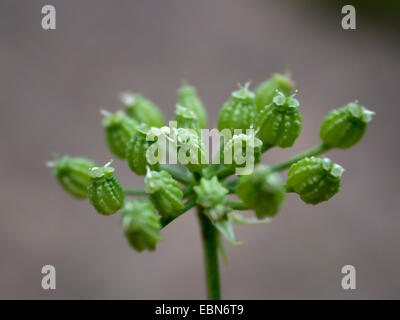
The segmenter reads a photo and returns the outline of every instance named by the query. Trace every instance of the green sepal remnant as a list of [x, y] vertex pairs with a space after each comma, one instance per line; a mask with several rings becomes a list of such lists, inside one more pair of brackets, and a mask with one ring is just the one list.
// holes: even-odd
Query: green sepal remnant
[[160, 234], [161, 226], [159, 217], [153, 204], [148, 200], [142, 199], [126, 200], [122, 208], [121, 221], [123, 231], [128, 242], [134, 249], [140, 252], [144, 250], [154, 251], [157, 243], [163, 240], [162, 236]]
[[288, 178], [287, 185], [295, 191], [305, 203], [312, 204], [317, 204], [321, 202], [326, 201], [333, 197], [335, 194], [339, 192], [342, 173], [343, 175], [344, 170], [340, 165], [333, 163], [329, 158], [321, 158], [311, 157], [309, 158], [305, 158], [297, 162], [290, 167], [288, 174]]
[[166, 218], [170, 217], [174, 217], [178, 215], [180, 210], [184, 206], [182, 202], [183, 197], [183, 193], [178, 182], [172, 178], [172, 177], [168, 172], [164, 171], [156, 172], [158, 171], [151, 171], [148, 167], [147, 172], [145, 179], [146, 184], [145, 191], [150, 194], [150, 198], [152, 202], [159, 212], [161, 216]]
[[269, 167], [262, 165], [258, 165], [250, 175], [241, 176], [236, 187], [236, 192], [240, 199], [251, 209], [255, 210], [257, 218], [261, 219], [274, 216], [278, 213], [279, 209], [285, 198], [285, 188], [281, 181], [279, 173], [273, 173]]
[[354, 145], [359, 141], [360, 141], [367, 129], [368, 124], [372, 119], [374, 112], [353, 102], [341, 108], [332, 110], [323, 120], [320, 129], [320, 136], [324, 143], [329, 146], [344, 149], [348, 148]]
[[148, 99], [139, 94], [129, 92], [125, 92], [120, 95], [120, 98], [125, 108], [127, 115], [139, 123], [144, 123], [151, 127], [151, 126], [158, 127], [165, 125], [164, 117], [159, 107], [154, 103]]
[[129, 117], [122, 111], [118, 111], [113, 114], [106, 111], [101, 111], [104, 116], [103, 120], [103, 124], [105, 131], [106, 141], [108, 145], [111, 152], [115, 155], [122, 159], [126, 159], [126, 147], [128, 143], [132, 138], [134, 134], [137, 122]]
[[299, 101], [292, 96], [286, 97], [283, 93], [279, 92], [273, 99], [272, 103], [261, 109], [257, 121], [256, 127], [258, 131], [257, 135], [263, 142], [272, 146], [278, 146], [284, 148], [292, 146], [300, 134], [302, 125], [302, 117], [298, 109]]
[[255, 94], [255, 103], [257, 107], [258, 111], [260, 111], [271, 103], [273, 99], [276, 95], [277, 90], [283, 93], [284, 95], [289, 96], [292, 92], [294, 86], [294, 82], [291, 79], [289, 74], [280, 74], [274, 73], [272, 77], [261, 83], [257, 88]]
[[115, 169], [108, 166], [109, 162], [106, 166], [102, 167], [95, 167], [91, 168], [89, 172], [91, 179], [88, 189], [88, 194], [90, 201], [99, 214], [105, 215], [109, 215], [113, 214], [119, 210], [123, 204], [124, 196], [123, 190], [117, 179], [114, 174]]
[[95, 162], [87, 158], [77, 157], [64, 156], [55, 160], [51, 165], [53, 174], [57, 179], [65, 190], [77, 198], [87, 198], [87, 191], [90, 181], [89, 169], [95, 166]]
[[234, 129], [239, 129], [244, 130], [254, 128], [255, 122], [257, 115], [257, 111], [256, 106], [254, 100], [254, 93], [248, 89], [249, 83], [246, 83], [246, 85], [239, 88], [239, 90], [233, 92], [230, 99], [225, 103], [220, 112], [218, 120], [218, 128], [221, 132], [224, 129], [229, 129], [233, 135], [234, 133]]
[[196, 88], [184, 82], [178, 91], [178, 104], [194, 112], [198, 119], [200, 128], [207, 128], [207, 112], [201, 100], [197, 94]]

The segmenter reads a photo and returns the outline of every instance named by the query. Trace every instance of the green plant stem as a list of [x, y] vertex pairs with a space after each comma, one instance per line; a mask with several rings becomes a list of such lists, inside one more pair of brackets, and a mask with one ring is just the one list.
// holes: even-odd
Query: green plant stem
[[205, 269], [207, 292], [207, 298], [211, 300], [217, 300], [221, 299], [218, 255], [219, 233], [210, 220], [204, 213], [204, 209], [200, 206], [197, 206], [197, 212], [200, 225], [201, 229], [201, 235], [203, 244], [203, 248], [205, 265]]
[[160, 221], [162, 228], [163, 228], [169, 224], [171, 222], [186, 212], [192, 208], [196, 205], [196, 198], [194, 197], [192, 197], [185, 203], [184, 208], [181, 209], [176, 216], [172, 217], [162, 217], [160, 220]]
[[182, 189], [184, 199], [185, 198], [186, 198], [194, 193], [194, 188], [193, 190], [194, 185], [189, 185]]
[[168, 172], [172, 177], [181, 182], [184, 184], [189, 184], [194, 182], [193, 176], [186, 173], [180, 170], [175, 168], [168, 165], [160, 164], [159, 166], [159, 170], [163, 170]]
[[228, 203], [232, 209], [239, 210], [249, 210], [249, 207], [244, 204], [243, 201], [229, 201]]
[[222, 180], [234, 174], [234, 171], [228, 168], [224, 167], [223, 168], [219, 170], [216, 174], [216, 176], [217, 176], [219, 180]]
[[129, 195], [147, 195], [146, 191], [142, 188], [123, 188], [123, 190], [124, 194]]
[[316, 146], [305, 151], [287, 160], [276, 165], [270, 168], [274, 171], [281, 171], [286, 169], [298, 161], [306, 157], [309, 157], [318, 155], [331, 149], [333, 147], [330, 147], [324, 144], [323, 144]]

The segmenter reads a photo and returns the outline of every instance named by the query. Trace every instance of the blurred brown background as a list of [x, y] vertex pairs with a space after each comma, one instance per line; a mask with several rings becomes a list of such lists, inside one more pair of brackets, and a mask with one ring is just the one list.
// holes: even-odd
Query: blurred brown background
[[[379, 2], [368, 14], [360, 8], [357, 17], [357, 30], [346, 31], [341, 28], [341, 8], [335, 0], [324, 6], [321, 1], [255, 1], [202, 0], [114, 1], [96, 0], [44, 1], [0, 0], [0, 202], [0, 298], [153, 299], [203, 298], [205, 294], [202, 255], [198, 226], [193, 212], [188, 213], [162, 231], [165, 239], [154, 253], [136, 253], [129, 248], [122, 235], [118, 216], [104, 217], [96, 214], [86, 201], [76, 201], [61, 189], [44, 164], [56, 153], [87, 156], [103, 164], [112, 158], [105, 145], [98, 109], [115, 110], [120, 107], [116, 94], [127, 89], [142, 92], [160, 105], [169, 118], [173, 115], [177, 88], [183, 77], [195, 85], [208, 108], [213, 127], [220, 108], [238, 82], [250, 80], [256, 85], [272, 73], [289, 67], [297, 84], [304, 122], [302, 134], [292, 150], [271, 150], [263, 161], [273, 164], [319, 142], [318, 132], [320, 120], [329, 110], [356, 99], [377, 113], [363, 141], [348, 151], [330, 151], [327, 155], [346, 168], [341, 192], [330, 201], [315, 207], [302, 203], [295, 194], [289, 195], [280, 215], [269, 225], [237, 227], [237, 238], [246, 242], [242, 247], [234, 248], [227, 244], [230, 264], [221, 268], [223, 296], [228, 299], [311, 299], [400, 298], [400, 232], [398, 150], [400, 44], [395, 6], [388, 17], [379, 14], [386, 1]], [[57, 30], [44, 32], [41, 27], [41, 7], [50, 2], [57, 9]], [[54, 292], [41, 290], [41, 266], [53, 264], [57, 271], [57, 288]], [[357, 290], [341, 290], [341, 267], [348, 263], [357, 268]], [[142, 178], [132, 174], [125, 163], [116, 161], [117, 174], [124, 185], [143, 185]]]

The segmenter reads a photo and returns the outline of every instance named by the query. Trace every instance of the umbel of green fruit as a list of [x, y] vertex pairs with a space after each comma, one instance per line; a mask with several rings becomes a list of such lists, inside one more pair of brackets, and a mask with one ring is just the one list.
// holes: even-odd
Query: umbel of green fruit
[[120, 97], [122, 102], [125, 107], [126, 112], [128, 116], [135, 120], [139, 123], [144, 123], [149, 126], [160, 127], [164, 125], [165, 123], [164, 117], [160, 109], [151, 101], [147, 99], [141, 95], [128, 92], [124, 92], [126, 93], [122, 93]]
[[146, 249], [150, 251], [154, 251], [156, 247], [156, 243], [163, 240], [160, 234], [161, 226], [160, 221], [155, 208], [149, 200], [139, 199], [125, 201], [122, 210], [122, 219], [121, 223], [126, 238], [131, 246], [136, 250], [140, 252]]
[[294, 85], [293, 81], [290, 78], [290, 74], [280, 74], [274, 73], [272, 77], [261, 83], [257, 88], [255, 94], [255, 101], [257, 108], [259, 111], [271, 103], [273, 99], [276, 95], [276, 90], [283, 93], [284, 95], [289, 96], [292, 92]]
[[343, 175], [344, 170], [341, 166], [332, 162], [327, 158], [321, 158], [312, 157], [308, 158], [305, 158], [293, 164], [289, 170], [287, 185], [295, 191], [305, 203], [312, 204], [317, 204], [321, 202], [329, 200], [332, 197], [339, 192], [342, 173]]
[[125, 159], [126, 157], [126, 147], [128, 143], [132, 138], [134, 134], [137, 122], [129, 117], [122, 111], [118, 111], [113, 114], [106, 111], [101, 111], [104, 116], [103, 121], [103, 125], [105, 129], [106, 140], [111, 152], [120, 158]]
[[326, 146], [345, 149], [350, 147], [357, 143], [363, 136], [367, 129], [368, 124], [372, 119], [373, 112], [364, 107], [352, 102], [343, 107], [331, 111], [324, 119], [320, 128], [320, 136]]
[[257, 114], [256, 106], [254, 100], [254, 93], [248, 89], [249, 83], [246, 83], [246, 85], [239, 88], [239, 90], [233, 92], [230, 99], [225, 103], [220, 112], [218, 120], [218, 128], [221, 132], [224, 129], [230, 129], [233, 135], [235, 129], [239, 129], [244, 130], [249, 129], [254, 127], [255, 122]]
[[60, 183], [64, 189], [72, 195], [78, 198], [87, 198], [88, 188], [90, 181], [89, 169], [96, 165], [93, 161], [85, 158], [77, 157], [64, 156], [59, 158], [52, 162], [50, 166], [53, 167], [52, 171], [54, 175]]
[[263, 108], [261, 110], [258, 117], [256, 126], [258, 131], [257, 135], [263, 142], [272, 146], [278, 146], [284, 148], [292, 146], [300, 134], [302, 125], [302, 117], [299, 111], [299, 101], [292, 96], [286, 97], [283, 93], [279, 92], [273, 99], [271, 104], [267, 105]]
[[139, 175], [146, 175], [146, 167], [149, 166], [154, 169], [158, 164], [150, 165], [147, 160], [146, 153], [149, 148], [155, 141], [151, 141], [147, 139], [147, 136], [149, 128], [146, 124], [142, 123], [136, 127], [135, 133], [132, 138], [127, 144], [126, 153], [127, 160], [129, 166], [132, 171]]
[[150, 194], [150, 198], [153, 203], [158, 210], [161, 216], [167, 218], [174, 217], [178, 214], [179, 210], [183, 208], [182, 197], [183, 199], [183, 192], [181, 191], [179, 183], [175, 180], [172, 177], [168, 172], [164, 171], [151, 171], [148, 167], [147, 172], [145, 179], [146, 186], [145, 191]]
[[184, 82], [178, 91], [178, 104], [194, 112], [199, 120], [199, 124], [200, 128], [206, 128], [207, 124], [207, 112], [201, 100], [198, 96], [195, 88]]
[[110, 162], [103, 167], [94, 167], [89, 170], [89, 174], [91, 179], [88, 189], [88, 196], [92, 204], [97, 211], [99, 213], [103, 215], [109, 215], [113, 214], [119, 210], [122, 205], [124, 199], [124, 195], [123, 190], [117, 179], [114, 174], [115, 169], [109, 166]]
[[255, 210], [257, 218], [261, 219], [267, 217], [275, 216], [279, 209], [285, 198], [285, 189], [281, 181], [280, 175], [271, 171], [269, 167], [262, 165], [258, 165], [250, 175], [245, 175], [240, 177], [239, 182], [236, 188], [236, 192], [240, 199], [250, 208]]

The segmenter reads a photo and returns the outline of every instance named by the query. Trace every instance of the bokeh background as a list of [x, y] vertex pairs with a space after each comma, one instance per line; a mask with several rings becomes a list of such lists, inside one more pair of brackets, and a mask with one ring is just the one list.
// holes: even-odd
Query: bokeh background
[[[396, 1], [345, 1], [356, 5], [358, 29], [346, 31], [341, 28], [341, 1], [261, 1], [197, 0], [119, 1], [93, 0], [46, 1], [0, 0], [0, 11], [0, 298], [71, 299], [201, 299], [205, 297], [204, 275], [199, 230], [194, 212], [187, 213], [163, 231], [165, 239], [154, 253], [136, 253], [129, 248], [121, 232], [119, 215], [104, 217], [96, 214], [86, 201], [75, 200], [63, 191], [44, 165], [55, 153], [87, 156], [102, 164], [112, 158], [105, 145], [99, 109], [120, 109], [117, 93], [127, 89], [141, 92], [156, 102], [170, 119], [173, 115], [177, 89], [183, 77], [194, 84], [209, 110], [211, 126], [215, 126], [218, 111], [238, 82], [252, 81], [254, 86], [274, 72], [290, 68], [297, 85], [304, 120], [302, 133], [293, 149], [272, 149], [263, 161], [274, 164], [319, 142], [319, 122], [329, 110], [356, 99], [377, 113], [363, 141], [350, 150], [329, 152], [328, 156], [346, 168], [341, 192], [330, 201], [314, 207], [301, 202], [296, 195], [290, 194], [279, 215], [268, 225], [237, 227], [237, 238], [246, 242], [242, 247], [234, 248], [227, 244], [230, 265], [221, 267], [223, 295], [226, 299], [375, 299], [400, 298], [400, 271], [399, 152], [399, 73], [400, 69], [399, 8]], [[55, 5], [57, 12], [57, 30], [44, 32], [41, 27], [41, 7], [49, 3]], [[57, 289], [52, 291], [41, 290], [41, 267], [46, 264], [55, 265], [57, 272]], [[355, 265], [357, 272], [357, 290], [344, 291], [341, 287], [341, 267], [347, 264]], [[142, 178], [131, 174], [125, 162], [115, 161], [117, 174], [123, 184], [143, 186]]]

